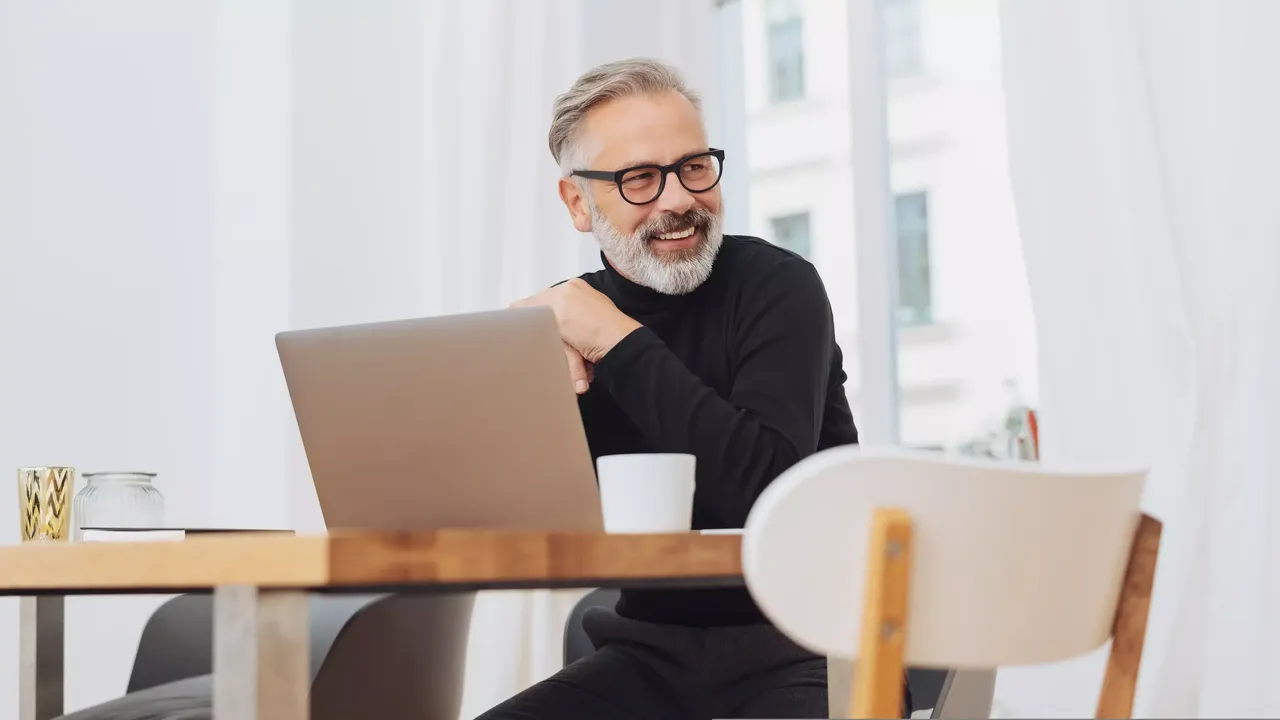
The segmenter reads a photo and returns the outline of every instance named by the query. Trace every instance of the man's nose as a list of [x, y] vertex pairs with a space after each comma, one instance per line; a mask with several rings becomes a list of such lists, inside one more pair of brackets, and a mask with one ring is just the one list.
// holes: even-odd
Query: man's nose
[[694, 196], [688, 192], [680, 182], [674, 170], [667, 175], [665, 185], [657, 201], [657, 209], [661, 211], [682, 214], [689, 210], [694, 205]]

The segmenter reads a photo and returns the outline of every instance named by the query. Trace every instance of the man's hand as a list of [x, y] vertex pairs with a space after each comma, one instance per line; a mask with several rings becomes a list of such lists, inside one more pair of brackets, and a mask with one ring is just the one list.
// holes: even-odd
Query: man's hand
[[592, 379], [592, 370], [589, 363], [585, 361], [581, 354], [575, 349], [566, 343], [564, 349], [568, 363], [572, 382], [577, 394], [582, 394], [586, 392]]
[[596, 363], [627, 335], [642, 325], [624, 314], [605, 296], [580, 279], [575, 278], [525, 299], [512, 303], [512, 307], [549, 306], [554, 312], [561, 336], [569, 350], [575, 351], [579, 358], [570, 357], [570, 367], [576, 381], [588, 378], [590, 364]]

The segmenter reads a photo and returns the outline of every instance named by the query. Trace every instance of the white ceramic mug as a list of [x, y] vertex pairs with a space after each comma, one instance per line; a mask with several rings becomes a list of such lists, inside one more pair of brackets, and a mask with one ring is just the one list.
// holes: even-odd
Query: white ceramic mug
[[653, 533], [689, 531], [691, 527], [695, 480], [696, 458], [689, 454], [654, 454], [603, 455], [596, 461], [605, 530], [610, 533]]

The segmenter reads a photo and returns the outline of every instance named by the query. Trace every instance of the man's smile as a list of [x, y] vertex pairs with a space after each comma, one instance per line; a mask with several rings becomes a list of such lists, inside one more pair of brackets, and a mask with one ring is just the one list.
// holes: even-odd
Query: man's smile
[[701, 240], [701, 234], [696, 226], [692, 226], [684, 230], [666, 233], [651, 237], [650, 242], [651, 246], [660, 251], [672, 251], [696, 248]]

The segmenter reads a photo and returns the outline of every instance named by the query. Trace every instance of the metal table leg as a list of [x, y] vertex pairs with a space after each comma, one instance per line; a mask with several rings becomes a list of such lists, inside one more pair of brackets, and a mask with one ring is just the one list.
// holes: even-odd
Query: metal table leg
[[308, 596], [306, 591], [233, 586], [216, 588], [214, 605], [214, 717], [219, 720], [309, 720], [309, 659]]
[[61, 596], [20, 597], [19, 720], [50, 720], [63, 714], [64, 698], [64, 613], [65, 599]]

